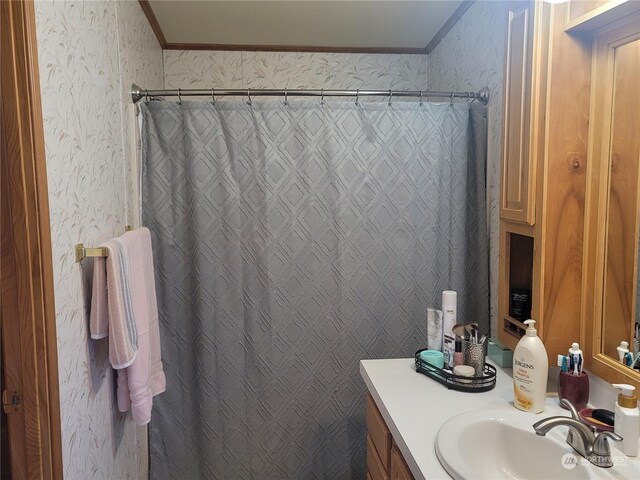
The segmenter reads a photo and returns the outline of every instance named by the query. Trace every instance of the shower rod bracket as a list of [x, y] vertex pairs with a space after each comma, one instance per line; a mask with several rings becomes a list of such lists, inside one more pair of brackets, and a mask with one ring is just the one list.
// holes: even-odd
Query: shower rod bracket
[[[362, 97], [386, 97], [390, 101], [391, 97], [418, 98], [434, 98], [451, 99], [456, 98], [473, 101], [477, 100], [486, 105], [490, 98], [489, 88], [485, 87], [477, 92], [445, 92], [441, 91], [373, 90], [363, 90], [291, 89], [221, 89], [215, 88], [215, 95], [220, 97], [227, 96], [235, 96], [239, 97], [246, 96], [249, 90], [254, 97], [284, 97], [288, 103], [288, 97], [320, 97], [322, 101], [326, 97], [355, 97], [357, 101]], [[185, 97], [211, 97], [213, 88], [201, 89], [148, 90], [140, 87], [132, 83], [131, 96], [134, 104], [145, 98], [170, 97], [177, 97], [181, 100]]]

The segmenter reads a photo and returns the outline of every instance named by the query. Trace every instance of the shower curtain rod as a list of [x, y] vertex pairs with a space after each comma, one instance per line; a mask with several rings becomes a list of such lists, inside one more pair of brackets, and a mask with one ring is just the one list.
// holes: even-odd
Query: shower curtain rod
[[215, 97], [230, 96], [246, 96], [250, 104], [252, 96], [283, 97], [286, 104], [289, 96], [312, 97], [355, 97], [357, 102], [359, 97], [370, 97], [375, 96], [388, 97], [390, 103], [394, 97], [408, 97], [424, 99], [431, 98], [477, 100], [486, 105], [489, 100], [489, 91], [486, 87], [478, 92], [453, 92], [431, 91], [369, 90], [349, 90], [281, 89], [219, 89], [215, 88], [205, 89], [185, 89], [147, 90], [133, 84], [131, 93], [134, 104], [144, 98], [169, 97], [178, 97], [180, 102], [183, 97], [209, 97], [215, 102]]

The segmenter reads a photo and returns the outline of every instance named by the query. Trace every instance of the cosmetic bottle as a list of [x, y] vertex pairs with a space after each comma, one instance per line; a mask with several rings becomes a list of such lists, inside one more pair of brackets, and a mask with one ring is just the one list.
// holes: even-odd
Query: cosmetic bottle
[[453, 332], [453, 328], [456, 324], [457, 316], [457, 291], [446, 290], [442, 292], [443, 331], [442, 349], [445, 359], [445, 364], [451, 368], [453, 368], [453, 357], [455, 349], [455, 335]]
[[621, 442], [618, 442], [617, 446], [626, 456], [637, 456], [640, 431], [640, 411], [637, 405], [637, 398], [635, 395], [635, 387], [627, 384], [613, 384], [613, 386], [621, 391], [615, 406], [615, 411], [614, 432], [624, 438]]
[[462, 341], [460, 337], [456, 336], [455, 345], [455, 350], [453, 356], [453, 363], [454, 367], [465, 364], [464, 363], [464, 356], [462, 350]]

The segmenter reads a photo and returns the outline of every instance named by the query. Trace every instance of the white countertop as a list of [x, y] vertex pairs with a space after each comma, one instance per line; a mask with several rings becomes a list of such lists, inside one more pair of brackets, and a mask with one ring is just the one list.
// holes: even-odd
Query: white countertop
[[[444, 422], [453, 416], [473, 410], [488, 409], [507, 409], [518, 411], [513, 405], [513, 384], [510, 372], [497, 367], [497, 380], [495, 389], [481, 393], [470, 393], [451, 390], [422, 374], [416, 373], [414, 358], [401, 359], [361, 360], [360, 365], [360, 372], [408, 466], [417, 480], [449, 479], [450, 477], [438, 461], [435, 452], [435, 442], [438, 431]], [[547, 397], [544, 413], [536, 415], [522, 412], [522, 415], [530, 415], [533, 423], [541, 418], [553, 415], [563, 415], [568, 416], [568, 412], [559, 406], [557, 397]]]

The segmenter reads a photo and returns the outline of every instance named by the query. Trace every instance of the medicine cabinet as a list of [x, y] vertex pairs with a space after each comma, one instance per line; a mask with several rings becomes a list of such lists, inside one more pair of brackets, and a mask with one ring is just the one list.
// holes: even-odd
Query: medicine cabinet
[[640, 372], [619, 362], [616, 348], [623, 340], [628, 342], [630, 352], [637, 353], [638, 348], [634, 345], [640, 320], [638, 256], [640, 227], [640, 97], [637, 92], [640, 81], [640, 11], [601, 28], [593, 33], [593, 85], [591, 99], [591, 118], [587, 202], [586, 246], [584, 260], [585, 274], [583, 307], [587, 360], [587, 367], [610, 382], [632, 383], [640, 388]]
[[590, 77], [591, 41], [583, 36], [568, 34], [565, 29], [569, 11], [569, 4], [552, 5], [545, 2], [515, 2], [509, 6], [505, 71], [501, 206], [498, 340], [512, 350], [524, 332], [522, 320], [527, 315], [536, 320], [538, 331], [546, 347], [550, 359], [565, 351], [572, 342], [580, 340], [582, 265]]

